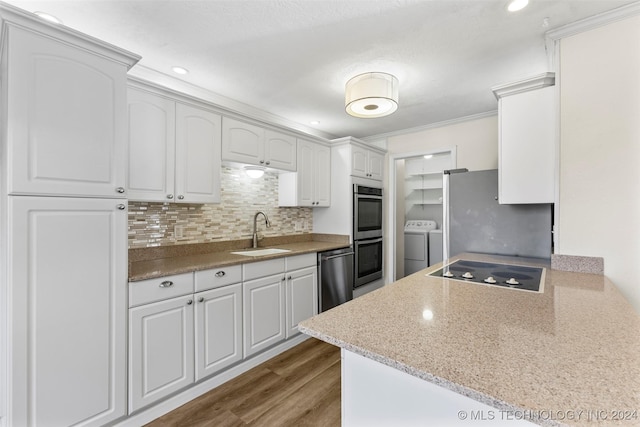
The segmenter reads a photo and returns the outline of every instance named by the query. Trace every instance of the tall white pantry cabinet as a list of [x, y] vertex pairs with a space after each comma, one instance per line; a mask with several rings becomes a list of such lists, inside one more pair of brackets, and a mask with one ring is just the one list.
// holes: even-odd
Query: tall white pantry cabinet
[[0, 7], [1, 30], [0, 85], [1, 113], [1, 180], [0, 215], [2, 229], [0, 306], [2, 387], [0, 391], [0, 426], [101, 426], [126, 415], [127, 218], [126, 169], [126, 72], [139, 60], [137, 56], [62, 26], [48, 23], [3, 3]]

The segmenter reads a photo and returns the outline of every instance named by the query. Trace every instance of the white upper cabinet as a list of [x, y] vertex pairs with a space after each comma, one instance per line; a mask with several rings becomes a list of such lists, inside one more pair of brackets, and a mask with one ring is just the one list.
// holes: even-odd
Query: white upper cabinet
[[189, 105], [178, 103], [176, 107], [176, 197], [178, 202], [203, 203], [216, 203], [220, 201], [220, 166], [221, 162], [220, 151], [221, 116]]
[[259, 126], [230, 118], [224, 117], [222, 125], [222, 160], [291, 171], [296, 171], [296, 138], [286, 134], [263, 128]]
[[221, 116], [198, 106], [178, 102], [169, 95], [160, 94], [133, 87], [128, 87], [129, 143], [129, 157], [128, 176], [129, 198], [133, 200], [164, 202], [193, 203], [218, 203], [220, 199], [220, 170]]
[[168, 201], [167, 196], [174, 193], [175, 161], [175, 102], [168, 98], [133, 88], [128, 88], [129, 140], [129, 159], [128, 176], [129, 198], [133, 200], [158, 201]]
[[92, 51], [93, 44], [71, 36], [66, 33], [47, 35], [7, 22], [7, 32], [4, 36], [4, 65], [2, 72], [4, 107], [7, 122], [2, 137], [5, 141], [8, 193], [16, 195], [37, 195], [44, 194], [66, 196], [125, 197], [126, 180], [126, 71], [138, 58], [126, 58], [121, 54], [110, 57], [104, 48]]
[[494, 92], [499, 99], [499, 202], [503, 204], [554, 203], [555, 192], [556, 126], [557, 121], [556, 96], [554, 81], [553, 73], [546, 73], [536, 77], [511, 84], [493, 88]]
[[352, 162], [351, 169], [351, 175], [370, 179], [381, 180], [383, 179], [383, 169], [384, 155], [375, 151], [356, 145], [351, 145], [351, 158]]
[[264, 152], [265, 164], [269, 167], [282, 170], [295, 171], [296, 169], [296, 138], [288, 135], [270, 130], [266, 130], [265, 135], [265, 148]]
[[297, 158], [298, 172], [279, 174], [279, 206], [293, 206], [326, 207], [330, 205], [331, 170], [331, 152], [329, 147], [309, 141], [298, 139], [297, 152]]

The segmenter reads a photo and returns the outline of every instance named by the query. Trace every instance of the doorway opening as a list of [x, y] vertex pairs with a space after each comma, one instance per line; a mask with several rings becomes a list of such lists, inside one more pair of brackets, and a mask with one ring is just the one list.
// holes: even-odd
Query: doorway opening
[[[424, 268], [430, 264], [428, 245], [430, 229], [441, 230], [443, 219], [442, 191], [443, 185], [443, 171], [456, 168], [456, 147], [452, 147], [422, 152], [397, 154], [390, 157], [389, 188], [390, 192], [388, 209], [390, 213], [391, 246], [387, 282], [392, 282], [405, 276], [405, 259], [407, 259], [407, 272], [411, 273], [424, 264]], [[431, 236], [433, 245], [438, 243], [436, 230]], [[413, 227], [414, 232], [407, 232], [407, 240], [405, 241], [405, 225], [409, 229]], [[437, 250], [433, 253], [437, 259]]]

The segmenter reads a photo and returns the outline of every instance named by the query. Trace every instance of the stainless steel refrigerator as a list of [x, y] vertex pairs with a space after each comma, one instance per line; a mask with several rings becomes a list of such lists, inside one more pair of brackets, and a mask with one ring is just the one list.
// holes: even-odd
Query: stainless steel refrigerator
[[533, 204], [501, 205], [498, 201], [498, 170], [470, 171], [463, 169], [444, 172], [443, 203], [443, 250], [445, 259], [463, 252], [469, 252], [550, 259], [552, 250], [552, 204]]

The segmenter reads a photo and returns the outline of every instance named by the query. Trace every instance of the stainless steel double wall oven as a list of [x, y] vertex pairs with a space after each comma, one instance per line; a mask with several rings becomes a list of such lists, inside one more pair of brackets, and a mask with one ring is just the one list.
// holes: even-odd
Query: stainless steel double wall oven
[[354, 184], [353, 214], [354, 264], [354, 287], [360, 286], [382, 277], [383, 252], [382, 233], [382, 215], [383, 207], [382, 188], [377, 188]]

